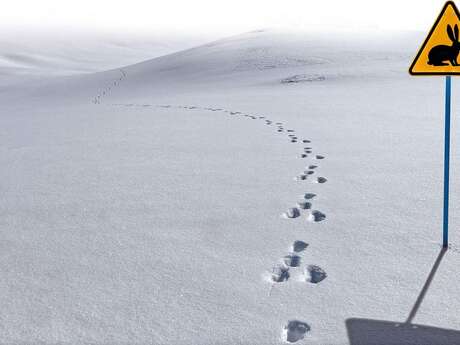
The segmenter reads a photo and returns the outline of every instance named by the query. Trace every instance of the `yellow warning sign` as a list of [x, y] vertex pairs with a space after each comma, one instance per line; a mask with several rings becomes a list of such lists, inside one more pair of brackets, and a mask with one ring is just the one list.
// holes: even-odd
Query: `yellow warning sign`
[[459, 35], [460, 21], [460, 14], [453, 1], [447, 1], [428, 35], [409, 69], [409, 73], [413, 75], [460, 75], [460, 59], [458, 59], [460, 51], [460, 39]]

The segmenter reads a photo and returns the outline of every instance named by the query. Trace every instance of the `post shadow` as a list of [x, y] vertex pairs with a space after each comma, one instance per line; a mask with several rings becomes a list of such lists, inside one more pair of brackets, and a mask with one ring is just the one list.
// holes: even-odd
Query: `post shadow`
[[418, 311], [431, 284], [446, 252], [448, 248], [442, 248], [435, 261], [435, 262], [421, 291], [405, 322], [396, 322], [392, 321], [352, 318], [346, 320], [346, 324], [350, 345], [451, 345], [460, 345], [460, 331], [454, 330], [414, 324], [412, 322]]
[[405, 322], [406, 324], [410, 324], [413, 320], [430, 286], [435, 275], [444, 256], [447, 250], [447, 248], [443, 247], [437, 257], [433, 266], [423, 287], [410, 313], [408, 317]]

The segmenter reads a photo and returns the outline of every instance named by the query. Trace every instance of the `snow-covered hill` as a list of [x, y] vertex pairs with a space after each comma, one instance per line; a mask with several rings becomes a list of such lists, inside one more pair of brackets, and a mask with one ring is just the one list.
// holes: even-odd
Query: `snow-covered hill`
[[0, 340], [5, 343], [131, 344], [278, 344], [285, 341], [307, 344], [460, 344], [458, 312], [460, 300], [455, 282], [460, 261], [458, 190], [458, 149], [453, 151], [451, 250], [440, 257], [442, 189], [443, 80], [439, 78], [412, 78], [406, 72], [422, 36], [418, 34], [282, 33], [268, 30], [248, 33], [140, 63], [94, 74], [36, 80], [0, 88], [0, 191], [1, 277]]

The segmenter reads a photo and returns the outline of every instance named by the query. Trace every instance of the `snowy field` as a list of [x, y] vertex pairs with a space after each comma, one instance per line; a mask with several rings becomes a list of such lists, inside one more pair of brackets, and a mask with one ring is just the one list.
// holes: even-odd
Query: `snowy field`
[[[0, 248], [0, 344], [49, 344], [268, 345], [285, 343], [331, 345], [405, 344], [430, 345], [460, 344], [460, 231], [460, 188], [457, 113], [459, 101], [456, 77], [453, 81], [453, 142], [451, 200], [451, 249], [441, 253], [443, 130], [443, 77], [411, 78], [406, 71], [424, 35], [417, 33], [320, 34], [290, 33], [267, 30], [243, 34], [132, 65], [120, 63], [117, 68], [97, 73], [58, 73], [17, 73], [11, 70], [0, 88]], [[114, 68], [116, 59], [112, 56], [106, 68]], [[104, 61], [105, 52], [93, 60]]]

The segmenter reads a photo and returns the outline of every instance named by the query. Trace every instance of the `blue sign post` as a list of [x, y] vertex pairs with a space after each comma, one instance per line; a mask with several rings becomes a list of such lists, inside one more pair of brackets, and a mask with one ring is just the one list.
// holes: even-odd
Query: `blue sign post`
[[451, 76], [447, 75], [445, 83], [445, 132], [444, 155], [444, 192], [443, 215], [443, 248], [448, 248], [448, 225], [449, 203], [449, 174], [450, 152], [450, 126], [451, 104]]
[[447, 1], [441, 11], [424, 42], [418, 52], [409, 69], [410, 75], [441, 75], [445, 76], [445, 118], [444, 124], [445, 128], [444, 141], [444, 171], [443, 204], [443, 225], [442, 248], [448, 248], [449, 205], [449, 174], [450, 152], [450, 133], [451, 111], [451, 75], [460, 75], [460, 64], [458, 60], [460, 49], [460, 12], [453, 1]]

